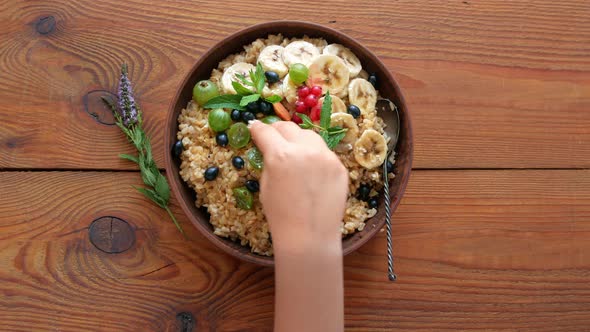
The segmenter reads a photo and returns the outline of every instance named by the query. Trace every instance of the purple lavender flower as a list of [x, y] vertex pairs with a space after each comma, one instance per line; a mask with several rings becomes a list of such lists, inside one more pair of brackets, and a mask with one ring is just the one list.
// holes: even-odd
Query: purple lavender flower
[[126, 64], [123, 64], [121, 72], [121, 76], [119, 84], [118, 93], [118, 109], [124, 125], [128, 127], [138, 122], [138, 111], [133, 95], [132, 86], [127, 74], [128, 73]]

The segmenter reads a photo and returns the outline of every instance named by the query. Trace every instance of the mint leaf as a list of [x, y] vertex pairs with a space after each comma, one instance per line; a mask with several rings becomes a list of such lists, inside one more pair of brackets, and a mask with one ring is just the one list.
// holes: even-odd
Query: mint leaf
[[154, 188], [155, 191], [162, 199], [166, 204], [167, 206], [170, 196], [170, 189], [165, 176], [164, 176], [158, 172], [158, 174]]
[[264, 99], [268, 102], [269, 102], [273, 104], [281, 101], [282, 99], [282, 97], [278, 95], [273, 95]]
[[303, 121], [299, 126], [303, 129], [310, 129], [314, 127], [314, 125], [310, 118], [305, 114], [301, 113], [296, 113], [302, 120]]
[[332, 150], [337, 146], [344, 137], [346, 134], [346, 132], [339, 132], [341, 133], [333, 134], [328, 134], [327, 138], [324, 138], [329, 149]]
[[257, 101], [260, 97], [260, 94], [250, 94], [252, 95], [242, 96], [239, 105], [242, 107], [244, 107], [250, 103], [253, 102]]
[[154, 188], [156, 180], [156, 176], [149, 168], [149, 166], [144, 165], [140, 164], [141, 177], [145, 184], [150, 186]]
[[248, 80], [245, 75], [238, 73], [235, 75], [242, 83], [242, 84], [253, 87], [255, 85], [252, 82], [248, 81]]
[[245, 108], [239, 104], [243, 96], [239, 95], [225, 94], [227, 95], [221, 95], [213, 98], [208, 101], [203, 107], [208, 109], [223, 108], [228, 108], [233, 109], [244, 110]]
[[137, 157], [127, 154], [120, 154], [119, 157], [123, 159], [125, 159], [131, 161], [135, 163], [139, 163], [139, 161]]
[[344, 133], [348, 130], [347, 128], [343, 128], [339, 126], [335, 126], [327, 129], [328, 133], [332, 135], [337, 134], [344, 132]]
[[265, 79], [264, 70], [260, 62], [258, 62], [256, 67], [255, 78], [254, 80], [253, 78], [253, 83], [255, 83], [256, 89], [258, 93], [262, 93], [263, 87], [264, 89]]
[[320, 115], [320, 126], [323, 128], [327, 129], [330, 125], [332, 101], [332, 99], [328, 91], [325, 96], [324, 99]]
[[153, 201], [155, 203], [162, 208], [166, 208], [167, 204], [158, 195], [155, 191], [151, 189], [138, 187], [133, 187], [137, 190], [143, 194], [149, 199]]
[[250, 70], [249, 75], [249, 77], [252, 83], [252, 85], [255, 89], [257, 87], [256, 80], [255, 72], [254, 70]]
[[243, 86], [243, 85], [236, 81], [232, 81], [232, 85], [236, 92], [240, 95], [247, 95], [252, 94], [252, 91], [249, 89]]

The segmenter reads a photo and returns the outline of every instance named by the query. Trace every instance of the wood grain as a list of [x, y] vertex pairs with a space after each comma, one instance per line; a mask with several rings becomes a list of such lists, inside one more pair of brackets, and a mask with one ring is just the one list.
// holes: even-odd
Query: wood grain
[[[348, 331], [581, 331], [590, 324], [590, 241], [590, 170], [550, 171], [507, 170], [503, 171], [416, 171], [394, 221], [394, 247], [399, 282], [390, 284], [386, 279], [385, 239], [382, 233], [358, 251], [345, 258], [346, 325]], [[0, 172], [0, 319], [4, 331], [56, 330], [66, 331], [179, 331], [177, 315], [186, 311], [194, 316], [195, 331], [269, 331], [273, 317], [273, 270], [239, 262], [218, 251], [190, 226], [177, 208], [172, 207], [191, 238], [184, 241], [163, 212], [134, 191], [130, 186], [140, 182], [136, 172]], [[136, 244], [120, 254], [108, 254], [95, 248], [89, 241], [87, 228], [94, 219], [105, 215], [116, 216], [130, 223], [135, 230]]]
[[224, 36], [249, 25], [273, 19], [302, 19], [331, 26], [356, 38], [381, 57], [401, 84], [413, 115], [415, 139], [415, 168], [589, 168], [590, 161], [590, 3], [583, 1], [499, 1], [375, 1], [368, 3], [331, 0], [311, 5], [300, 1], [283, 2], [279, 11], [272, 2], [238, 1], [165, 1], [135, 0], [122, 3], [118, 1], [48, 1], [0, 0], [0, 124], [0, 168], [85, 169], [132, 169], [132, 165], [118, 159], [116, 155], [129, 149], [118, 131], [97, 121], [85, 111], [84, 96], [95, 90], [115, 91], [119, 63], [129, 62], [138, 97], [146, 113], [148, 131], [152, 136], [160, 166], [167, 148], [162, 146], [165, 112], [180, 81], [197, 58]]

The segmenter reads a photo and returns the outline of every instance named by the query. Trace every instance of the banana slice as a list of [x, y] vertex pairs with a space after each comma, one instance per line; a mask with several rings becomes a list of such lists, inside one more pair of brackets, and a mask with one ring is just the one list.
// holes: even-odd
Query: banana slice
[[250, 71], [256, 68], [251, 64], [243, 62], [239, 62], [231, 66], [225, 70], [222, 76], [221, 81], [221, 87], [223, 91], [227, 94], [236, 94], [236, 92], [232, 85], [232, 81], [239, 81], [235, 74], [242, 74], [248, 77]]
[[366, 115], [374, 111], [377, 98], [377, 93], [375, 89], [371, 83], [364, 79], [360, 78], [357, 78], [352, 80], [348, 86], [348, 91], [349, 103], [357, 106], [361, 110], [361, 114]]
[[372, 128], [364, 131], [358, 140], [354, 145], [353, 153], [356, 161], [362, 166], [367, 169], [371, 169], [382, 165], [385, 160], [387, 153], [387, 147], [385, 137]]
[[276, 45], [271, 45], [264, 48], [260, 53], [258, 57], [258, 62], [260, 62], [262, 66], [265, 71], [271, 71], [276, 72], [281, 79], [287, 74], [289, 69], [283, 61], [282, 57], [284, 49], [282, 46]]
[[356, 140], [358, 133], [358, 128], [357, 123], [353, 116], [349, 114], [345, 113], [335, 113], [331, 115], [331, 126], [339, 126], [347, 129], [346, 134], [341, 141], [342, 144], [352, 143]]
[[278, 95], [282, 97], [283, 97], [283, 86], [282, 88], [283, 83], [284, 82], [280, 81], [279, 82], [271, 84], [266, 84], [263, 89], [262, 94], [262, 96], [266, 98], [271, 96], [274, 95]]
[[310, 63], [309, 70], [308, 85], [317, 85], [321, 86], [324, 92], [329, 91], [331, 95], [339, 95], [346, 87], [349, 81], [349, 71], [342, 59], [334, 55], [320, 55]]
[[359, 78], [368, 79], [369, 75], [365, 70], [361, 70], [358, 75]]
[[312, 60], [320, 54], [319, 50], [312, 44], [308, 42], [304, 41], [294, 41], [289, 44], [284, 48], [282, 56], [283, 62], [289, 67], [293, 64], [297, 63], [301, 63], [307, 66]]
[[334, 95], [336, 96], [342, 99], [343, 99], [347, 98], [348, 94], [348, 88], [344, 88], [343, 90], [338, 93]]
[[288, 73], [283, 79], [282, 88], [282, 94], [289, 104], [291, 104], [295, 103], [298, 97], [297, 86], [297, 85], [290, 80], [290, 77]]
[[[347, 113], [347, 108], [345, 104], [342, 100], [342, 99], [336, 96], [331, 96], [332, 102], [332, 108], [331, 106], [332, 113]], [[319, 106], [323, 105], [324, 97], [323, 97], [319, 99], [318, 104]]]
[[331, 44], [326, 46], [323, 50], [323, 54], [328, 54], [335, 55], [341, 58], [344, 62], [348, 68], [350, 73], [350, 77], [355, 77], [359, 74], [362, 69], [361, 63], [357, 56], [349, 49], [342, 45], [338, 44]]

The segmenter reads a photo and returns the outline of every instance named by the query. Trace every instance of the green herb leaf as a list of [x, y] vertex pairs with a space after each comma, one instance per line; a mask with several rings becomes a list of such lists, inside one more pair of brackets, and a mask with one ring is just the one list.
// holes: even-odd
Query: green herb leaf
[[236, 109], [241, 110], [245, 110], [245, 108], [239, 104], [243, 96], [239, 95], [225, 94], [227, 95], [221, 95], [213, 98], [208, 101], [203, 107], [208, 109], [225, 108]]
[[252, 195], [249, 190], [245, 187], [240, 187], [232, 189], [233, 195], [236, 201], [236, 205], [238, 208], [248, 210], [252, 209], [253, 203], [253, 199]]
[[255, 78], [256, 79], [252, 81], [256, 84], [256, 89], [259, 94], [261, 94], [263, 90], [265, 82], [265, 79], [264, 70], [260, 62], [258, 62], [256, 67]]
[[248, 95], [253, 93], [251, 90], [243, 86], [243, 85], [236, 81], [232, 81], [232, 85], [236, 92], [240, 95]]
[[260, 97], [260, 94], [250, 94], [252, 95], [242, 96], [241, 100], [239, 104], [242, 107], [244, 107], [250, 103], [253, 102], [257, 101]]
[[325, 95], [320, 115], [320, 126], [327, 129], [330, 125], [332, 101], [329, 91]]
[[346, 134], [346, 132], [340, 132], [336, 134], [328, 134], [327, 138], [324, 138], [325, 141], [330, 150], [333, 150], [340, 142], [344, 137]]
[[256, 78], [256, 74], [254, 70], [250, 70], [249, 75], [250, 79], [252, 83], [252, 86], [257, 89], [258, 91], [256, 82], [257, 82]]
[[253, 87], [254, 85], [250, 80], [249, 82], [245, 75], [238, 73], [235, 75], [242, 83], [242, 84]]
[[344, 134], [347, 130], [347, 128], [343, 128], [339, 126], [335, 126], [333, 127], [327, 128], [328, 133], [332, 135], [337, 134], [344, 132]]
[[250, 165], [255, 169], [260, 171], [263, 167], [263, 158], [262, 154], [258, 148], [257, 147], [253, 147], [253, 148], [247, 151], [246, 156], [248, 160]]
[[135, 163], [139, 163], [139, 161], [137, 157], [127, 154], [120, 154], [119, 157], [123, 159], [125, 159], [131, 161]]
[[310, 118], [305, 114], [301, 113], [296, 113], [302, 120], [303, 121], [299, 126], [303, 129], [310, 129], [314, 127], [314, 125]]
[[273, 104], [281, 101], [282, 99], [282, 97], [278, 95], [273, 95], [266, 98], [265, 99], [266, 101], [271, 103]]
[[149, 139], [143, 130], [141, 130], [141, 137], [142, 145], [144, 148], [146, 156], [146, 158], [157, 170], [157, 167], [155, 167], [155, 163], [153, 160], [151, 145], [151, 143]]
[[166, 179], [165, 176], [158, 172], [158, 174], [154, 188], [155, 191], [162, 199], [166, 204], [167, 205], [170, 198], [170, 189]]
[[140, 167], [142, 179], [146, 185], [153, 187], [155, 186], [156, 178], [156, 174], [152, 173], [150, 169], [143, 165], [140, 165]]
[[135, 127], [134, 127], [130, 133], [131, 133], [131, 137], [130, 137], [132, 142], [135, 146], [138, 151], [142, 150], [143, 148], [142, 132]]
[[137, 190], [143, 194], [149, 199], [153, 201], [155, 203], [162, 208], [166, 208], [167, 204], [164, 202], [162, 198], [158, 196], [158, 195], [154, 190], [147, 188], [137, 187], [133, 187]]

